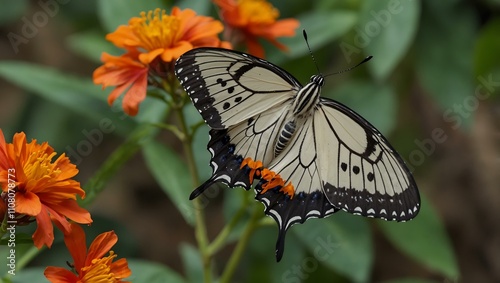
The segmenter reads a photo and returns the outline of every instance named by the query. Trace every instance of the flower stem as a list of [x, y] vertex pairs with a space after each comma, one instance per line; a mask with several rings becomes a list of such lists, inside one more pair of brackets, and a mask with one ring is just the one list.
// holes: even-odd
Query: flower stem
[[16, 264], [16, 266], [17, 272], [18, 272], [29, 263], [31, 262], [33, 258], [39, 254], [43, 249], [39, 249], [34, 246], [32, 246], [20, 257]]
[[227, 239], [231, 232], [244, 214], [245, 214], [246, 209], [243, 205], [231, 219], [229, 223], [224, 226], [224, 227], [219, 233], [215, 239], [211, 242], [207, 248], [207, 250], [208, 254], [212, 255], [212, 256], [218, 252], [224, 245], [225, 244]]
[[[195, 218], [195, 235], [202, 258], [204, 273], [204, 282], [208, 283], [212, 281], [211, 276], [211, 255], [208, 250], [208, 239], [206, 227], [204, 219], [203, 207], [202, 206], [199, 199], [193, 199]], [[183, 148], [190, 173], [191, 173], [193, 184], [198, 185], [200, 182], [192, 148], [192, 136], [188, 130], [182, 110], [182, 108], [176, 108], [175, 110], [178, 120], [181, 132], [184, 133], [184, 139], [182, 139]]]
[[262, 216], [262, 208], [258, 205], [254, 205], [254, 207], [251, 218], [248, 223], [237, 244], [220, 279], [219, 283], [226, 283], [231, 282], [231, 279], [242, 257], [244, 251], [247, 245], [254, 230], [258, 225], [259, 220]]

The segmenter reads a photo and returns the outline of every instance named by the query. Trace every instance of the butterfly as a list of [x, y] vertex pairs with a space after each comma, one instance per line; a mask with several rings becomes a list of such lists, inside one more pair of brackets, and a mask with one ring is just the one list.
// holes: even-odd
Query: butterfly
[[194, 199], [213, 184], [221, 182], [231, 187], [242, 187], [249, 191], [254, 181], [258, 181], [255, 187], [256, 199], [265, 205], [265, 214], [271, 216], [277, 222], [279, 230], [276, 246], [276, 260], [281, 260], [284, 250], [285, 236], [288, 228], [297, 223], [303, 223], [310, 218], [323, 218], [341, 210], [357, 215], [399, 221], [411, 220], [419, 213], [420, 199], [417, 186], [411, 173], [400, 156], [378, 130], [358, 114], [341, 103], [319, 96], [325, 79], [322, 75], [314, 75], [304, 87], [288, 72], [265, 60], [241, 52], [218, 48], [197, 48], [184, 53], [175, 63], [175, 74], [196, 108], [210, 128], [210, 139], [207, 147], [211, 155], [210, 164], [213, 170], [212, 177], [192, 192], [190, 199]]

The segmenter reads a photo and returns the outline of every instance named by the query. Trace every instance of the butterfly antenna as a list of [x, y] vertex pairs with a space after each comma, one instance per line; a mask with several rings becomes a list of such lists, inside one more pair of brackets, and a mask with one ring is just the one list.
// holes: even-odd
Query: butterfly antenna
[[303, 31], [303, 36], [305, 40], [306, 44], [308, 48], [308, 50], [317, 69], [319, 75], [320, 73], [321, 75], [321, 73], [317, 64], [314, 56], [311, 49], [309, 44], [308, 41], [307, 33], [306, 32], [304, 28]]
[[325, 76], [325, 77], [333, 75], [339, 74], [350, 71], [351, 70], [367, 62], [373, 58], [374, 57], [370, 55], [370, 56], [365, 57], [363, 60], [354, 66], [348, 68], [344, 70], [337, 72], [326, 75]]

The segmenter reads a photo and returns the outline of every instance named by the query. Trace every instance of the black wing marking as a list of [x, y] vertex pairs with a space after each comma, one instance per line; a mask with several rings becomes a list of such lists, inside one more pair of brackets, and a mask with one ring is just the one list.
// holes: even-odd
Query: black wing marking
[[315, 132], [318, 151], [323, 153], [319, 158], [319, 164], [325, 195], [336, 208], [355, 214], [389, 220], [404, 221], [414, 218], [418, 213], [420, 206], [420, 198], [416, 184], [411, 173], [400, 156], [382, 135], [372, 125], [359, 115], [345, 106], [332, 100], [322, 98], [320, 105], [314, 116], [317, 127]]
[[301, 86], [291, 75], [284, 70], [266, 61], [253, 56], [235, 51], [218, 48], [199, 48], [188, 51], [177, 60], [175, 66], [175, 73], [196, 107], [209, 126], [214, 129], [224, 129], [236, 125], [285, 102], [296, 95]]

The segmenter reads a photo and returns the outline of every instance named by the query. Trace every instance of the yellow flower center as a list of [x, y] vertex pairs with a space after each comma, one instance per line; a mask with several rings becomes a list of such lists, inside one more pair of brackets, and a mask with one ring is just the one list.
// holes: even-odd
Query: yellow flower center
[[167, 15], [165, 10], [162, 10], [158, 8], [153, 11], [145, 12], [141, 12], [141, 18], [136, 17], [130, 20], [129, 24], [134, 33], [139, 39], [142, 44], [142, 46], [145, 50], [150, 51], [160, 48], [166, 48], [172, 46], [175, 41], [179, 29], [181, 25], [180, 23], [180, 19], [174, 16]]
[[38, 180], [43, 179], [54, 180], [62, 171], [58, 168], [54, 168], [54, 164], [52, 163], [52, 159], [56, 155], [55, 151], [50, 154], [43, 150], [39, 150], [30, 153], [24, 165], [24, 171], [27, 180]]
[[111, 270], [110, 266], [114, 258], [118, 256], [112, 251], [110, 251], [110, 255], [106, 257], [99, 259], [93, 259], [91, 265], [82, 268], [80, 272], [84, 275], [77, 283], [101, 283], [116, 282], [120, 282], [120, 279], [115, 277], [113, 273], [110, 272]]
[[264, 0], [239, 0], [238, 4], [240, 15], [250, 23], [259, 24], [270, 24], [274, 23], [279, 16], [279, 11], [271, 4]]

